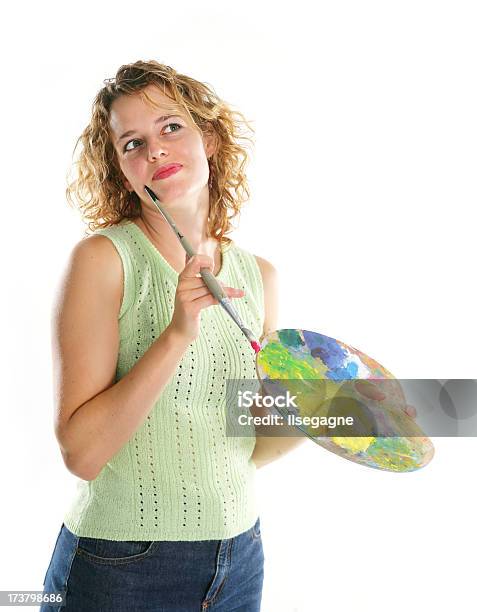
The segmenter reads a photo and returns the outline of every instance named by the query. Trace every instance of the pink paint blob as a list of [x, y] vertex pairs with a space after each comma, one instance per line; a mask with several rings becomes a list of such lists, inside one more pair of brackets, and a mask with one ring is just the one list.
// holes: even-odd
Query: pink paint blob
[[251, 341], [251, 345], [253, 348], [256, 354], [261, 350], [261, 347], [259, 343], [255, 341]]

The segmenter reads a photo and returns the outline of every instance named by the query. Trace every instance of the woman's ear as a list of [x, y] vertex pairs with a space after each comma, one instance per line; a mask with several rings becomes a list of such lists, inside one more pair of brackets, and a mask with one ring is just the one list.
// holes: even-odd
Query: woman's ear
[[218, 140], [216, 132], [213, 128], [212, 124], [208, 123], [207, 124], [203, 133], [203, 139], [205, 152], [208, 159], [216, 152], [218, 144]]

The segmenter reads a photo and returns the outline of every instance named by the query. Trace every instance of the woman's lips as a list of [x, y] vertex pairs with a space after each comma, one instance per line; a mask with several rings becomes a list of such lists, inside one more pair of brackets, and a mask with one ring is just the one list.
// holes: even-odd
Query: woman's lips
[[181, 165], [171, 165], [164, 168], [166, 169], [161, 170], [158, 172], [153, 176], [153, 180], [163, 179], [166, 178], [179, 171], [182, 167]]

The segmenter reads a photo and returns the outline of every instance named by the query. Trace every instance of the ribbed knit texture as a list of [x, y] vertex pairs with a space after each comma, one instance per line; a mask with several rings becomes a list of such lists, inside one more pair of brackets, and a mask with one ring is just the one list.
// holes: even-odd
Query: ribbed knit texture
[[[65, 526], [78, 536], [120, 540], [203, 540], [231, 538], [248, 529], [255, 523], [258, 513], [254, 486], [255, 466], [250, 458], [256, 441], [254, 436], [233, 437], [226, 434], [226, 379], [256, 379], [255, 354], [242, 332], [218, 304], [201, 310], [200, 335], [188, 347], [175, 372], [142, 425], [126, 444], [104, 467], [94, 481], [78, 480], [77, 494], [64, 519]], [[97, 231], [112, 241], [122, 260], [124, 275], [124, 293], [119, 315], [120, 343], [116, 376], [116, 382], [128, 372], [169, 324], [173, 313], [178, 275], [138, 226], [126, 219], [118, 225]], [[263, 332], [264, 304], [262, 278], [254, 256], [233, 243], [222, 250], [222, 266], [217, 277], [224, 285], [241, 288], [246, 292], [244, 297], [232, 300], [244, 323], [258, 339]]]

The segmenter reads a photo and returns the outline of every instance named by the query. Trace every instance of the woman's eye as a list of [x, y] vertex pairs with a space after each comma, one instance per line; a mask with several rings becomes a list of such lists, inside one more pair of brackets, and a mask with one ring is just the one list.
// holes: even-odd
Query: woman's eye
[[[183, 127], [179, 124], [177, 123], [169, 123], [171, 124], [167, 124], [164, 129], [165, 129], [172, 126], [178, 126], [179, 128]], [[175, 131], [179, 131], [177, 130], [172, 130]]]
[[[130, 147], [128, 146], [132, 143], [138, 142], [142, 142], [138, 139], [133, 139], [126, 144], [124, 148], [124, 151], [131, 151], [137, 148], [138, 147]], [[170, 123], [165, 126], [164, 129], [174, 126], [177, 126], [179, 129], [171, 130], [173, 131], [168, 133], [178, 132], [182, 127], [180, 124], [176, 123]]]
[[141, 142], [141, 141], [137, 139], [133, 139], [126, 144], [124, 148], [124, 151], [130, 151], [136, 148], [138, 147], [136, 147], [131, 148], [128, 146], [132, 143], [137, 142]]

